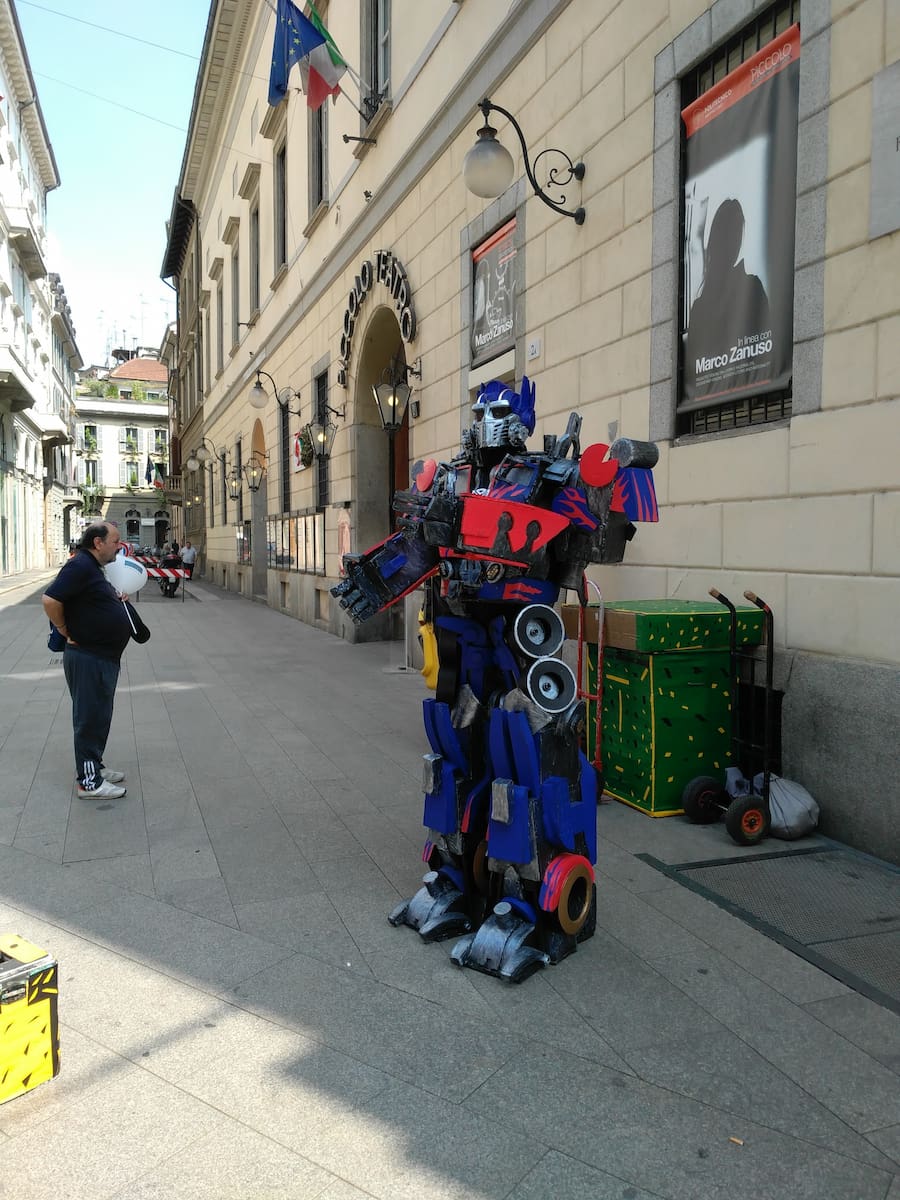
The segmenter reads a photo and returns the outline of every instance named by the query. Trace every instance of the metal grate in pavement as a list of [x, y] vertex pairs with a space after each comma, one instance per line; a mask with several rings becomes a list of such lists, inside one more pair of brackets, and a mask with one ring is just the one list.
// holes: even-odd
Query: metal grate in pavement
[[847, 848], [838, 847], [671, 865], [664, 864], [648, 855], [639, 856], [675, 880], [705, 896], [862, 993], [900, 1013], [900, 870]]
[[900, 999], [900, 931], [881, 934], [875, 934], [862, 938], [822, 944], [817, 947], [819, 952], [851, 974], [865, 978], [885, 994]]

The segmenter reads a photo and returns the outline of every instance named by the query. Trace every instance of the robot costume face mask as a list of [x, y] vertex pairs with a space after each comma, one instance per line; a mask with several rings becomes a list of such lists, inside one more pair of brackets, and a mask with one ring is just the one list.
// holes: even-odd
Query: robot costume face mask
[[518, 430], [522, 424], [513, 412], [510, 402], [515, 398], [513, 393], [506, 389], [497, 396], [481, 393], [473, 406], [474, 423], [471, 427], [474, 443], [479, 448], [503, 447], [512, 444], [513, 425]]

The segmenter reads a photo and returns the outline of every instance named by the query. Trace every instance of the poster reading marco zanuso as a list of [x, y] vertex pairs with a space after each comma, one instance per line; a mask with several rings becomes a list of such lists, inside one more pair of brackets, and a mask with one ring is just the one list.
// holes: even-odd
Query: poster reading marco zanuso
[[515, 240], [516, 220], [511, 219], [472, 251], [473, 275], [473, 299], [471, 359], [473, 366], [487, 362], [515, 345], [515, 313], [516, 251]]
[[685, 225], [683, 252], [684, 306], [682, 315], [683, 367], [679, 411], [688, 411], [728, 400], [787, 388], [792, 374], [794, 245], [800, 42], [799, 25], [780, 35], [681, 112], [686, 128]]

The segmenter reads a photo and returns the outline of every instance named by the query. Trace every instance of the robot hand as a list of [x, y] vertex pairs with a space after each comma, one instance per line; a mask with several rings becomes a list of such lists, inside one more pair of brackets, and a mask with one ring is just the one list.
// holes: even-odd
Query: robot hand
[[356, 623], [361, 623], [398, 601], [438, 570], [439, 552], [418, 536], [412, 536], [402, 531], [392, 535], [384, 542], [361, 555], [346, 555], [343, 560], [347, 578], [331, 589], [331, 594], [337, 598], [341, 606]]
[[344, 559], [344, 567], [347, 577], [331, 589], [331, 594], [337, 598], [341, 606], [356, 623], [360, 623], [375, 615], [380, 607], [372, 596], [372, 589], [368, 584], [360, 557], [347, 555]]

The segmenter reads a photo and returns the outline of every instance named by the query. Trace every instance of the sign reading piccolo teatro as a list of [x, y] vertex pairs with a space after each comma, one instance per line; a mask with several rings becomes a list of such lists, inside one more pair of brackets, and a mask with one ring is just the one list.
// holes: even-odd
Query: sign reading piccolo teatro
[[348, 374], [355, 323], [365, 299], [376, 283], [383, 285], [391, 295], [398, 319], [402, 341], [408, 344], [415, 339], [417, 327], [410, 286], [403, 265], [390, 251], [380, 250], [375, 253], [374, 266], [371, 260], [365, 260], [361, 265], [350, 292], [343, 319], [337, 380], [342, 387], [348, 387]]

